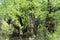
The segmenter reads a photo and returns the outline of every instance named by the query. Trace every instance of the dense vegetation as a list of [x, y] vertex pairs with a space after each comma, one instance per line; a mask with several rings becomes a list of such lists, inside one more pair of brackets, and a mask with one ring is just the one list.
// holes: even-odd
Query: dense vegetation
[[60, 0], [0, 0], [0, 40], [60, 40]]

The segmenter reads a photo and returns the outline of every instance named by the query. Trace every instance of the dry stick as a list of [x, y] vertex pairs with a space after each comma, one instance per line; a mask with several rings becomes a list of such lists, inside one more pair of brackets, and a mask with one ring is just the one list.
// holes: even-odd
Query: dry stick
[[[49, 29], [49, 27], [52, 25], [48, 26], [50, 24], [51, 24], [51, 18], [50, 18], [48, 14], [51, 14], [51, 13], [53, 9], [52, 8], [52, 4], [51, 6], [50, 0], [47, 0], [48, 4], [47, 3], [48, 11], [49, 13], [46, 15], [49, 17], [46, 17], [46, 23], [47, 25], [46, 25], [48, 29]], [[44, 37], [45, 37], [45, 40], [47, 40], [46, 36], [48, 35], [46, 33]], [[49, 24], [47, 24], [47, 23], [48, 23]], [[48, 30], [48, 31], [49, 31], [50, 30]], [[50, 22], [50, 23], [49, 23], [49, 22]]]
[[47, 5], [49, 13], [50, 15], [52, 11], [52, 7], [50, 1], [51, 0], [48, 0], [48, 5]]
[[[55, 21], [54, 18], [48, 18], [50, 19], [50, 27], [48, 29], [50, 30], [48, 31], [53, 31], [54, 30], [54, 26], [52, 26], [53, 25], [55, 25], [55, 23], [52, 24], [53, 21]], [[50, 0], [48, 0], [48, 11], [50, 15], [52, 11], [53, 13], [53, 10], [56, 11], [58, 10], [54, 9], [52, 9], [52, 4], [51, 6]], [[53, 27], [53, 30], [51, 28], [51, 26]], [[49, 15], [47, 16], [49, 17]], [[51, 19], [52, 19], [52, 20], [51, 21]]]

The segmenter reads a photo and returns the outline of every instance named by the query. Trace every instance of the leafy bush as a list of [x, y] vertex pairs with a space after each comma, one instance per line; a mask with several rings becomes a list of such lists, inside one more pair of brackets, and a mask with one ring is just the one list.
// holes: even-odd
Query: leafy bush
[[[59, 35], [60, 36], [60, 31], [59, 30], [60, 30], [60, 0], [50, 0], [50, 4], [48, 5], [48, 0], [0, 0], [1, 2], [0, 2], [0, 27], [2, 32], [0, 33], [1, 36], [0, 37], [2, 37], [1, 40], [3, 40], [3, 38], [6, 38], [6, 40], [9, 40], [10, 37], [13, 32], [14, 28], [12, 23], [14, 23], [17, 24], [19, 26], [20, 30], [23, 30], [30, 26], [33, 25], [33, 27], [36, 26], [37, 24], [40, 24], [38, 25], [37, 35], [36, 34], [34, 38], [36, 38], [36, 40], [42, 39], [41, 40], [45, 40], [46, 39], [46, 40], [58, 40]], [[51, 34], [48, 30], [48, 28], [45, 27], [45, 20], [46, 20], [46, 17], [48, 13], [49, 17], [53, 17], [54, 19], [56, 19], [56, 26], [54, 26], [55, 27], [55, 32]], [[23, 26], [21, 26], [21, 24], [19, 23], [18, 17], [16, 17], [16, 15], [19, 15], [22, 19]], [[9, 25], [7, 22], [10, 17], [12, 19], [12, 23]], [[51, 6], [51, 9], [52, 11], [51, 11], [51, 14], [49, 14], [49, 11], [50, 9], [49, 8]], [[35, 24], [35, 21], [37, 20], [37, 23]], [[4, 36], [3, 35], [1, 35], [1, 33], [4, 34]], [[34, 17], [32, 16], [31, 15], [34, 15]], [[33, 21], [32, 23], [31, 21]], [[30, 20], [33, 19], [33, 20]], [[30, 14], [32, 14], [30, 15]], [[41, 22], [39, 23], [39, 22]], [[40, 37], [42, 37], [40, 38]], [[48, 6], [49, 6], [49, 7]], [[31, 16], [31, 17], [30, 16]], [[48, 24], [47, 24], [48, 25]], [[34, 29], [35, 30], [35, 29]], [[38, 38], [38, 39], [37, 39]], [[5, 39], [4, 39], [5, 40]], [[33, 39], [32, 39], [33, 40]], [[35, 40], [35, 39], [34, 39]]]

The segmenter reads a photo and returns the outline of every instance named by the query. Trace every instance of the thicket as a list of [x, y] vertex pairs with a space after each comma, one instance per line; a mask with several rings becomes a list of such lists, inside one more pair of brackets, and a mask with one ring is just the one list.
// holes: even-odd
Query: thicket
[[60, 0], [0, 0], [0, 40], [60, 40]]

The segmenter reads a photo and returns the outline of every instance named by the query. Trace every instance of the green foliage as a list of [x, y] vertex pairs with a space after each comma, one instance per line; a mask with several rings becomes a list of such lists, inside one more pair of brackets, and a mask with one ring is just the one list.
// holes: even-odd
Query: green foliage
[[[19, 26], [21, 29], [22, 30], [26, 29], [26, 28], [28, 25], [27, 21], [28, 23], [29, 19], [30, 18], [28, 18], [31, 13], [35, 15], [35, 18], [38, 18], [39, 17], [41, 21], [42, 19], [43, 23], [40, 25], [42, 25], [42, 29], [39, 30], [42, 30], [40, 31], [45, 30], [44, 32], [40, 32], [42, 33], [46, 32], [45, 31], [47, 32], [47, 36], [48, 40], [57, 40], [57, 37], [60, 36], [60, 10], [54, 13], [52, 12], [53, 13], [48, 16], [55, 18], [57, 22], [56, 29], [55, 27], [56, 31], [54, 34], [48, 34], [50, 33], [46, 31], [47, 29], [44, 29], [45, 25], [44, 27], [45, 23], [44, 24], [46, 16], [48, 13], [47, 8], [48, 10], [47, 5], [47, 0], [0, 0], [0, 19], [2, 22], [2, 20], [6, 21], [10, 18], [8, 17], [11, 17], [13, 22], [15, 22], [18, 26], [19, 24]], [[0, 26], [2, 28], [2, 32], [4, 32], [6, 36], [7, 33], [7, 36], [12, 33], [13, 27], [12, 25], [7, 25], [9, 24], [5, 25], [7, 24], [2, 24], [2, 26]], [[52, 7], [60, 7], [60, 0], [50, 0], [50, 1], [52, 5]], [[20, 25], [18, 21], [16, 15], [17, 14], [22, 17], [22, 20], [24, 25], [22, 26]], [[3, 23], [4, 23], [4, 22], [3, 21]], [[7, 37], [7, 39], [8, 39], [8, 38]]]

